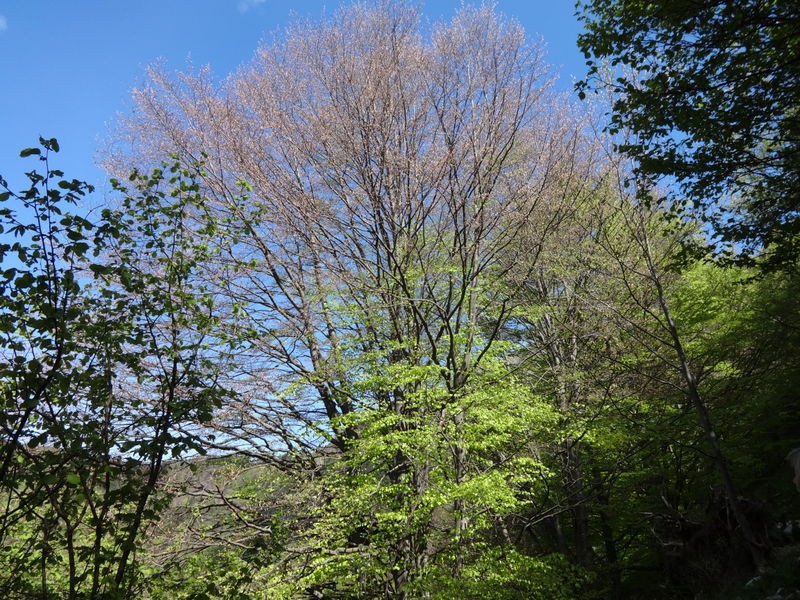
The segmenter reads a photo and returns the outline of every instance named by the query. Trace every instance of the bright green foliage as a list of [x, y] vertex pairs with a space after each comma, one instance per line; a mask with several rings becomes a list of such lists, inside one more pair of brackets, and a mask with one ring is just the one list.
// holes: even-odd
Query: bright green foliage
[[487, 548], [465, 570], [463, 577], [456, 579], [443, 577], [438, 581], [434, 579], [430, 587], [435, 590], [430, 597], [440, 600], [454, 598], [503, 600], [546, 599], [569, 600], [575, 598], [578, 591], [588, 580], [585, 571], [569, 563], [562, 555], [552, 555], [537, 557], [523, 555], [512, 549]]
[[[293, 584], [276, 586], [276, 593], [291, 595], [305, 589], [328, 589], [355, 597], [389, 597], [404, 593], [416, 598], [427, 590], [459, 590], [468, 597], [478, 597], [485, 570], [495, 570], [498, 577], [516, 578], [519, 569], [539, 569], [539, 560], [519, 555], [517, 563], [501, 558], [503, 543], [490, 542], [504, 518], [520, 509], [533, 493], [544, 465], [530, 457], [529, 437], [548, 438], [556, 421], [552, 410], [536, 398], [503, 367], [498, 357], [486, 358], [457, 397], [448, 392], [438, 367], [391, 367], [371, 380], [375, 396], [405, 387], [403, 413], [385, 407], [367, 408], [348, 416], [343, 426], [358, 432], [342, 454], [325, 467], [326, 474], [317, 484], [309, 482], [305, 506], [299, 509], [311, 516], [313, 525], [288, 543]], [[368, 382], [360, 381], [359, 390], [366, 394]], [[455, 456], [460, 450], [463, 463], [459, 464]]]

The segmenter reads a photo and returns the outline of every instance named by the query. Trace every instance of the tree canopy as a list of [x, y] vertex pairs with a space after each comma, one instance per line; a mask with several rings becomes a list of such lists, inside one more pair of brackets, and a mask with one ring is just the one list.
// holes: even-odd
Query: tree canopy
[[81, 203], [89, 188], [50, 166], [59, 144], [53, 139], [21, 152], [41, 168], [29, 171], [29, 190], [0, 190], [0, 503], [0, 595], [13, 599], [425, 599], [760, 598], [797, 585], [797, 545], [791, 540], [797, 497], [784, 455], [800, 442], [798, 276], [790, 270], [772, 272], [679, 254], [694, 225], [668, 221], [666, 210], [628, 180], [628, 159], [614, 153], [593, 116], [553, 92], [547, 66], [519, 26], [487, 6], [462, 8], [452, 20], [427, 27], [412, 4], [389, 1], [344, 7], [323, 22], [301, 22], [260, 47], [253, 61], [218, 84], [206, 71], [179, 74], [153, 67], [118, 132], [124, 146], [106, 158], [116, 175], [106, 207], [91, 213]]
[[651, 183], [662, 181], [678, 183], [669, 199], [685, 216], [702, 217], [711, 224], [714, 238], [744, 257], [767, 256], [761, 267], [794, 264], [800, 251], [797, 239], [800, 232], [800, 136], [800, 9], [794, 1], [754, 0], [672, 1], [608, 0], [582, 0], [576, 4], [585, 29], [577, 41], [590, 66], [587, 78], [579, 84], [582, 95], [593, 88], [611, 89], [614, 97], [611, 132], [625, 135], [618, 149], [634, 159], [639, 176]]

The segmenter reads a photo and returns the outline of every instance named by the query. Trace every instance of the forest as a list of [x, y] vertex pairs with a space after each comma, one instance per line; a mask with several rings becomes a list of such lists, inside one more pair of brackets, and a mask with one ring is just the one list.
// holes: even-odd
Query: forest
[[800, 599], [800, 445], [800, 153], [800, 11], [796, 3], [764, 0], [663, 1], [581, 0], [577, 4], [588, 71], [574, 98], [556, 91], [542, 48], [491, 5], [465, 6], [450, 20], [427, 25], [415, 3], [387, 0], [343, 6], [322, 21], [298, 21], [220, 83], [205, 68], [183, 73], [152, 65], [102, 152], [113, 194], [100, 201], [89, 185], [58, 169], [59, 141], [45, 138], [20, 153], [30, 164], [28, 190], [11, 189], [0, 176], [0, 597], [14, 599], [208, 600], [295, 599]]

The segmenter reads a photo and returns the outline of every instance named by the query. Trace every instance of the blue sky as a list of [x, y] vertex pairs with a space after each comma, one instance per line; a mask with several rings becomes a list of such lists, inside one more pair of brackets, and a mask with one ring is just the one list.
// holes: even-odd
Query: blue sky
[[[269, 0], [0, 0], [0, 172], [15, 189], [24, 184], [23, 172], [34, 167], [30, 159], [17, 159], [20, 148], [36, 145], [39, 135], [58, 138], [61, 148], [55, 164], [69, 177], [85, 180], [102, 189], [105, 175], [94, 166], [101, 140], [116, 115], [129, 109], [129, 90], [143, 81], [145, 67], [161, 57], [174, 69], [186, 67], [188, 58], [195, 67], [208, 64], [219, 79], [249, 60], [261, 39], [289, 24], [295, 16], [317, 18], [338, 8], [339, 1], [303, 0], [288, 2]], [[497, 10], [520, 21], [531, 39], [541, 35], [547, 46], [548, 60], [560, 74], [559, 88], [570, 88], [572, 78], [583, 75], [583, 60], [574, 43], [580, 27], [574, 15], [573, 0], [497, 0]], [[422, 0], [422, 13], [431, 20], [452, 17], [462, 0]]]

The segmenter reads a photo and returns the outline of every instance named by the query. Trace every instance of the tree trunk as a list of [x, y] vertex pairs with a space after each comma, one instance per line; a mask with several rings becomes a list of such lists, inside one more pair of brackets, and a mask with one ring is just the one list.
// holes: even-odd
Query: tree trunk
[[672, 317], [660, 277], [652, 256], [648, 233], [643, 225], [640, 230], [642, 248], [644, 252], [648, 270], [657, 293], [659, 306], [664, 320], [664, 325], [667, 330], [677, 357], [687, 397], [694, 408], [708, 445], [713, 462], [722, 482], [730, 507], [755, 566], [760, 567], [764, 559], [764, 545], [758, 542], [751, 524], [744, 511], [726, 459], [713, 426], [708, 407], [699, 390], [696, 377], [689, 362], [676, 325]]

